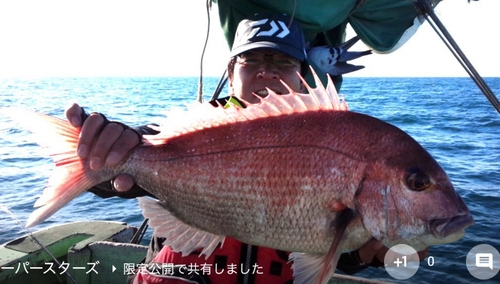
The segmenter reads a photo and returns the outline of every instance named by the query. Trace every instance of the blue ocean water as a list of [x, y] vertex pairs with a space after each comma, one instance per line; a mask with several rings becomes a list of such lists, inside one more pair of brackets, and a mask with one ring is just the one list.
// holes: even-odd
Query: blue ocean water
[[[410, 280], [398, 281], [392, 278], [382, 269], [370, 268], [358, 274], [359, 276], [403, 283], [470, 283], [476, 280], [466, 269], [465, 260], [470, 249], [479, 244], [490, 244], [500, 251], [500, 117], [469, 78], [360, 78], [346, 77], [342, 89], [351, 110], [371, 115], [395, 125], [407, 132], [426, 148], [446, 170], [457, 191], [463, 197], [477, 223], [468, 229], [465, 237], [455, 243], [431, 247], [429, 254], [435, 263], [431, 267], [428, 261], [423, 261], [418, 272]], [[197, 78], [50, 78], [28, 79], [0, 79], [0, 107], [13, 106], [26, 108], [61, 117], [66, 106], [72, 102], [77, 102], [87, 110], [102, 112], [113, 120], [118, 120], [130, 125], [140, 125], [162, 121], [164, 111], [174, 106], [182, 106], [187, 102], [194, 100], [197, 92]], [[0, 116], [0, 203], [8, 208], [23, 224], [33, 210], [32, 206], [41, 193], [51, 172], [52, 161], [36, 143], [27, 131], [21, 129], [6, 117]], [[35, 229], [73, 221], [86, 220], [109, 220], [122, 221], [137, 226], [143, 221], [136, 199], [127, 200], [116, 198], [102, 199], [90, 193], [84, 193]], [[0, 210], [0, 244], [24, 234], [17, 222]], [[216, 78], [206, 78], [205, 83], [205, 98], [209, 98], [217, 82]], [[500, 94], [500, 78], [485, 78], [495, 94]], [[498, 275], [485, 283], [500, 283], [500, 275]]]

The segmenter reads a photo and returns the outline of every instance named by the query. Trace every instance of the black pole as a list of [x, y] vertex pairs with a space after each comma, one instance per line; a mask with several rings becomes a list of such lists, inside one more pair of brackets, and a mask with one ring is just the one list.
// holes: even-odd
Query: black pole
[[500, 102], [489, 87], [470, 62], [462, 51], [434, 12], [434, 11], [430, 4], [425, 0], [412, 0], [419, 11], [426, 19], [452, 53], [456, 58], [486, 97], [494, 108], [500, 115]]

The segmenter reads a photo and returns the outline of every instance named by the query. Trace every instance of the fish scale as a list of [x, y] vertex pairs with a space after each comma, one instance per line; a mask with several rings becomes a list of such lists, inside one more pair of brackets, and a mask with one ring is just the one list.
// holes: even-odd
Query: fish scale
[[[313, 253], [323, 253], [327, 251], [335, 232], [330, 228], [335, 216], [329, 208], [337, 199], [351, 206], [354, 194], [352, 187], [345, 189], [345, 184], [353, 184], [355, 180], [342, 180], [354, 177], [337, 173], [348, 172], [345, 168], [354, 163], [360, 165], [358, 159], [344, 154], [345, 150], [339, 147], [348, 143], [338, 143], [318, 134], [323, 132], [337, 133], [338, 122], [340, 116], [349, 116], [358, 114], [343, 112], [318, 112], [311, 114], [289, 115], [285, 117], [272, 117], [257, 121], [236, 123], [196, 132], [171, 139], [154, 160], [163, 161], [160, 169], [144, 167], [143, 153], [139, 149], [128, 161], [130, 170], [123, 171], [139, 178], [135, 180], [141, 187], [146, 188], [165, 203], [173, 215], [182, 220], [189, 220], [189, 224], [212, 233], [234, 237], [248, 243], [271, 246], [287, 251], [301, 250]], [[257, 133], [263, 137], [258, 146], [244, 139], [233, 144], [234, 137], [245, 137], [246, 132]], [[218, 138], [210, 145], [195, 143], [207, 134]], [[152, 172], [157, 172], [162, 179], [154, 182], [163, 187], [153, 188], [148, 183], [153, 179]], [[284, 203], [299, 210], [302, 215], [294, 214], [283, 206], [275, 206]], [[178, 153], [187, 153], [182, 157], [172, 158], [171, 149]], [[208, 217], [206, 212], [212, 212], [219, 209], [221, 213]], [[286, 131], [280, 131], [278, 125], [286, 125]], [[226, 221], [218, 226], [213, 226], [221, 219]], [[136, 160], [139, 165], [134, 165], [135, 156], [141, 157]], [[209, 183], [209, 179], [216, 179], [217, 183]], [[207, 195], [215, 197], [207, 200]], [[288, 139], [294, 132], [293, 139]], [[283, 187], [280, 183], [289, 185]]]

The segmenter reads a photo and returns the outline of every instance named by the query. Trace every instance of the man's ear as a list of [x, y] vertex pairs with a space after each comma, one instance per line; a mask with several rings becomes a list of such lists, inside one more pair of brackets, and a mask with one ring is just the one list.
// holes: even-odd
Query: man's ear
[[230, 96], [234, 96], [233, 80], [230, 77], [228, 80], [228, 95]]

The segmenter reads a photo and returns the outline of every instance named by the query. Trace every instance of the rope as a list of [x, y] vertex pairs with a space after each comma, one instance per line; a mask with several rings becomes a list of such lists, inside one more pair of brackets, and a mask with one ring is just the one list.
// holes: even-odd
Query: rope
[[[13, 214], [7, 207], [2, 204], [0, 204], [0, 208], [6, 212], [13, 220], [17, 222], [17, 223], [26, 234], [35, 241], [37, 245], [45, 251], [60, 268], [62, 264], [58, 261], [58, 260], [48, 249], [48, 248], [41, 243], [28, 228], [25, 228], [19, 219], [16, 218]], [[73, 283], [77, 284], [77, 282], [67, 270], [63, 272], [65, 273], [68, 279], [70, 279]], [[61, 283], [64, 283], [58, 275], [56, 273], [56, 276]]]
[[200, 103], [204, 102], [203, 101], [203, 63], [204, 57], [208, 42], [210, 31], [210, 14], [211, 4], [212, 0], [208, 0], [206, 1], [207, 21], [207, 29], [205, 41], [200, 60], [200, 73], [199, 77], [198, 88], [197, 101]]

